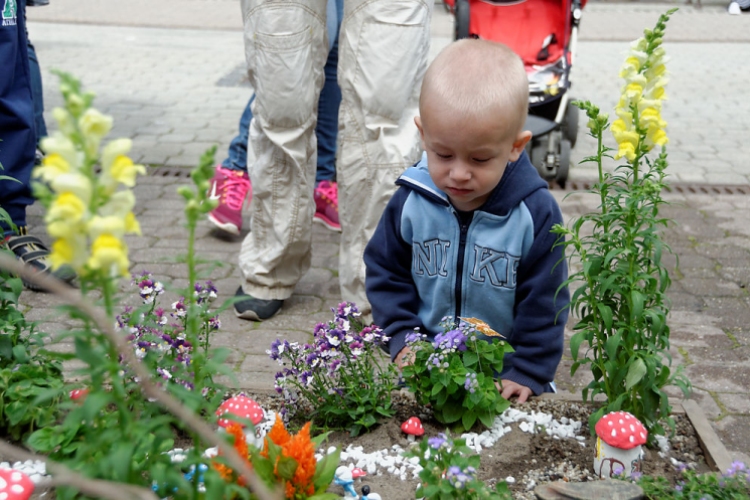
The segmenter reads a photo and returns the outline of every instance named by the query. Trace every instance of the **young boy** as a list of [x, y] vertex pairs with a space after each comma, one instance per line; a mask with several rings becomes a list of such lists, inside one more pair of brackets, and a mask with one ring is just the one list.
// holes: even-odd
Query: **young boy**
[[549, 230], [562, 219], [559, 207], [523, 150], [532, 133], [522, 130], [527, 115], [528, 81], [522, 61], [505, 45], [468, 38], [454, 43], [443, 50], [429, 67], [424, 78], [416, 120], [425, 152], [421, 161], [409, 169], [396, 181], [400, 188], [391, 199], [365, 252], [366, 288], [374, 320], [392, 338], [389, 342], [391, 358], [401, 367], [413, 360], [404, 337], [416, 328], [431, 336], [441, 332], [439, 323], [444, 316], [479, 318], [508, 339], [516, 351], [506, 357], [501, 377], [503, 398], [517, 397], [522, 403], [531, 395], [555, 390], [552, 382], [562, 354], [564, 329], [569, 298], [567, 288], [557, 291], [568, 275], [561, 247], [553, 248], [557, 237]]

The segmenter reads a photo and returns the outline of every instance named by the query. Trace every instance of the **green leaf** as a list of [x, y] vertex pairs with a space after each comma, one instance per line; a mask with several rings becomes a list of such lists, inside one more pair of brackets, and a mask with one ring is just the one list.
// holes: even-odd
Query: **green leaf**
[[466, 411], [461, 418], [461, 422], [465, 430], [471, 429], [476, 421], [477, 417], [476, 413], [472, 411]]
[[26, 346], [20, 344], [13, 347], [12, 352], [13, 350], [13, 356], [16, 361], [20, 363], [26, 363], [30, 360], [28, 354], [26, 350]]
[[631, 363], [625, 380], [625, 386], [626, 390], [630, 390], [634, 386], [641, 380], [646, 373], [647, 370], [644, 362], [639, 356]]
[[277, 471], [279, 476], [285, 480], [290, 481], [293, 477], [295, 473], [298, 466], [297, 461], [290, 457], [284, 456], [282, 455], [279, 459], [277, 463]]
[[459, 405], [451, 404], [447, 404], [442, 410], [441, 414], [443, 421], [442, 423], [449, 424], [457, 421], [462, 418], [463, 409]]
[[340, 459], [340, 449], [338, 448], [333, 453], [325, 455], [322, 460], [317, 462], [316, 469], [313, 479], [313, 483], [316, 492], [326, 489], [333, 480], [336, 468], [338, 467]]
[[606, 305], [601, 303], [597, 303], [597, 308], [604, 324], [605, 328], [608, 330], [612, 328], [612, 323], [613, 317], [611, 308]]
[[605, 347], [606, 353], [609, 359], [617, 359], [617, 352], [620, 345], [622, 336], [620, 332], [618, 332], [606, 339]]
[[574, 334], [571, 338], [570, 343], [571, 354], [572, 354], [574, 360], [578, 360], [579, 358], [578, 354], [579, 348], [581, 344], [585, 338], [585, 332], [579, 332]]

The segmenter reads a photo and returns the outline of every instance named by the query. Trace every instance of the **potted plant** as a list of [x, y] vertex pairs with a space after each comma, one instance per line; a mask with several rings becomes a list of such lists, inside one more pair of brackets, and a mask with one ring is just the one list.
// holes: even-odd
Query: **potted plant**
[[[662, 45], [666, 24], [674, 9], [661, 16], [653, 30], [644, 30], [644, 36], [633, 43], [620, 72], [624, 82], [620, 99], [615, 109], [617, 119], [610, 123], [608, 115], [589, 101], [574, 103], [586, 112], [590, 134], [597, 142], [597, 152], [583, 161], [597, 164], [599, 181], [588, 191], [599, 198], [598, 211], [575, 218], [567, 227], [559, 225], [552, 230], [560, 236], [558, 243], [567, 249], [573, 272], [564, 285], [575, 290], [571, 298], [572, 311], [578, 319], [570, 343], [574, 363], [571, 368], [572, 375], [583, 365], [589, 366], [594, 379], [583, 389], [583, 401], [592, 400], [598, 394], [606, 395], [606, 403], [593, 414], [589, 423], [591, 428], [605, 412], [620, 410], [630, 412], [643, 422], [651, 436], [664, 435], [665, 425], [673, 426], [668, 398], [663, 388], [671, 384], [678, 385], [687, 396], [691, 385], [679, 368], [673, 371], [668, 351], [670, 330], [667, 321], [669, 306], [666, 294], [671, 282], [662, 256], [671, 249], [663, 241], [659, 230], [671, 223], [658, 212], [663, 203], [662, 192], [666, 186], [667, 148], [666, 122], [661, 117], [662, 104], [666, 96], [666, 55]], [[604, 133], [609, 128], [617, 144], [617, 150], [604, 145]], [[620, 164], [609, 174], [604, 168], [605, 159], [620, 160]]]

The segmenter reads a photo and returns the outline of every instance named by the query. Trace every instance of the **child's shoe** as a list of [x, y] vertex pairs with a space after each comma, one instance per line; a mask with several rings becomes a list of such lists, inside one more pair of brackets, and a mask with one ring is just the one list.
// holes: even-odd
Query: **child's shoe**
[[242, 209], [249, 192], [251, 199], [252, 197], [250, 180], [247, 172], [243, 171], [224, 168], [218, 165], [214, 176], [211, 180], [208, 197], [219, 201], [218, 206], [209, 213], [208, 218], [217, 228], [235, 235], [239, 235], [242, 227]]
[[314, 216], [314, 220], [320, 222], [333, 231], [341, 232], [341, 227], [339, 222], [338, 205], [338, 194], [337, 183], [331, 181], [325, 180], [318, 183], [314, 191], [314, 198], [316, 206], [316, 211]]

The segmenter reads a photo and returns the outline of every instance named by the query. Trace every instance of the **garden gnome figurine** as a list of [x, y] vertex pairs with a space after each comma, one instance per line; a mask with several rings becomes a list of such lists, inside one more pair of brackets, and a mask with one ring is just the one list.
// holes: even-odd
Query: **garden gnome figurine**
[[334, 483], [343, 487], [345, 493], [343, 498], [346, 500], [360, 500], [353, 485], [354, 482], [351, 471], [345, 466], [341, 466], [336, 469], [334, 477]]
[[640, 421], [633, 415], [624, 411], [615, 411], [605, 415], [596, 423], [595, 430], [597, 435], [596, 452], [594, 460], [594, 473], [603, 479], [619, 474], [629, 477], [635, 472], [640, 472], [643, 453], [641, 446], [646, 443], [648, 432]]

